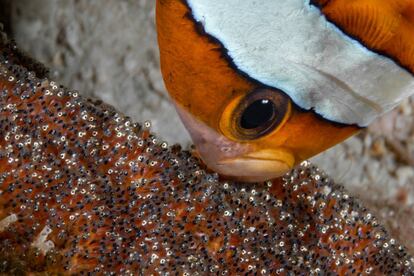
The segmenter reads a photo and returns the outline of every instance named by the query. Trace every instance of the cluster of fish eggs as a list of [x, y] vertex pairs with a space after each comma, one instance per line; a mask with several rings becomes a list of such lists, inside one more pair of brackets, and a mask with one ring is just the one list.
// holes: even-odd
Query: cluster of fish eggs
[[89, 274], [202, 275], [292, 275], [359, 274], [413, 275], [413, 258], [394, 240], [390, 238], [372, 215], [315, 167], [306, 162], [283, 178], [266, 183], [250, 184], [220, 181], [216, 175], [205, 171], [199, 160], [177, 146], [169, 147], [149, 132], [150, 123], [136, 124], [103, 103], [82, 98], [74, 91], [68, 91], [45, 78], [39, 78], [20, 64], [13, 46], [2, 48], [0, 56], [0, 273], [14, 273], [39, 272]]

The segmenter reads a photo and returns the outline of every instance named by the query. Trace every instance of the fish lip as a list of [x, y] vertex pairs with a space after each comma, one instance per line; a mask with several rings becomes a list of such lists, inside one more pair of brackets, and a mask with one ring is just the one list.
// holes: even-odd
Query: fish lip
[[[250, 182], [258, 182], [273, 179], [282, 176], [293, 168], [294, 164], [294, 160], [293, 155], [289, 152], [274, 150], [270, 150], [266, 151], [261, 151], [251, 152], [243, 155], [220, 159], [215, 162], [215, 166], [222, 175], [227, 176], [240, 180]], [[280, 156], [283, 158], [276, 158]], [[277, 153], [280, 155], [275, 155]]]
[[284, 164], [288, 165], [285, 161], [278, 159], [260, 158], [253, 157], [247, 156], [240, 156], [242, 157], [226, 158], [221, 160], [216, 163], [218, 165], [224, 166], [225, 165], [239, 161], [252, 161], [252, 162], [256, 161], [280, 163], [284, 163]]
[[228, 164], [232, 162], [243, 161], [250, 161], [275, 162], [282, 163], [286, 164], [289, 168], [293, 168], [295, 163], [295, 159], [291, 151], [281, 148], [276, 149], [267, 149], [256, 151], [252, 151], [242, 155], [234, 157], [226, 158], [219, 160], [218, 164], [225, 163], [223, 164]]
[[239, 181], [246, 182], [261, 182], [270, 180], [275, 179], [282, 176], [292, 168], [285, 163], [278, 160], [265, 160], [246, 158], [238, 158], [240, 159], [230, 160], [232, 159], [222, 161], [217, 163], [215, 167], [217, 172], [221, 175], [225, 177]]

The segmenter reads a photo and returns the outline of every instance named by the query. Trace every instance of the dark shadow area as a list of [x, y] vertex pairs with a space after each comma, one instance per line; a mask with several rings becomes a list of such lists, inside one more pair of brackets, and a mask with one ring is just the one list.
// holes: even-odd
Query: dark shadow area
[[10, 35], [12, 33], [11, 22], [11, 16], [10, 18], [11, 10], [11, 4], [12, 0], [0, 0], [0, 21], [3, 25], [3, 28], [4, 32]]
[[14, 41], [9, 39], [12, 35], [11, 14], [11, 0], [0, 0], [0, 36], [0, 44], [2, 47], [4, 53], [15, 63], [25, 67], [30, 71], [34, 71], [39, 78], [43, 78], [48, 76], [48, 70], [39, 62], [29, 56], [28, 54], [24, 53], [15, 47]]

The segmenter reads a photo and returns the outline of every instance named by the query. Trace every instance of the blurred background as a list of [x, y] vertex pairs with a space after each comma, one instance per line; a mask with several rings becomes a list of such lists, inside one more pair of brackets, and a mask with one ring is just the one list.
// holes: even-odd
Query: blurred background
[[[156, 133], [171, 144], [179, 143], [186, 147], [191, 143], [187, 134], [174, 110], [164, 87], [159, 69], [159, 62], [154, 17], [156, 0], [0, 0], [0, 22], [4, 23], [4, 28], [16, 41], [20, 48], [50, 68], [50, 77], [69, 88], [78, 90], [85, 96], [99, 98], [139, 122], [150, 120]], [[359, 198], [381, 221], [392, 234], [414, 254], [414, 101], [408, 98], [400, 107], [383, 117], [358, 135], [311, 160], [317, 164], [339, 183], [343, 184], [349, 192]]]

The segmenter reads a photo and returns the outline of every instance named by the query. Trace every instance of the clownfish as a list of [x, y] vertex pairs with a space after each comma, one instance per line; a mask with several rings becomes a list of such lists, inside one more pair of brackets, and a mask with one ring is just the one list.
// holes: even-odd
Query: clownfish
[[162, 71], [165, 84], [183, 122], [190, 134], [200, 156], [208, 167], [222, 175], [248, 181], [261, 181], [280, 176], [301, 162], [323, 151], [344, 140], [370, 124], [374, 119], [397, 106], [401, 101], [414, 93], [414, 0], [182, 0], [157, 0], [156, 19]]

